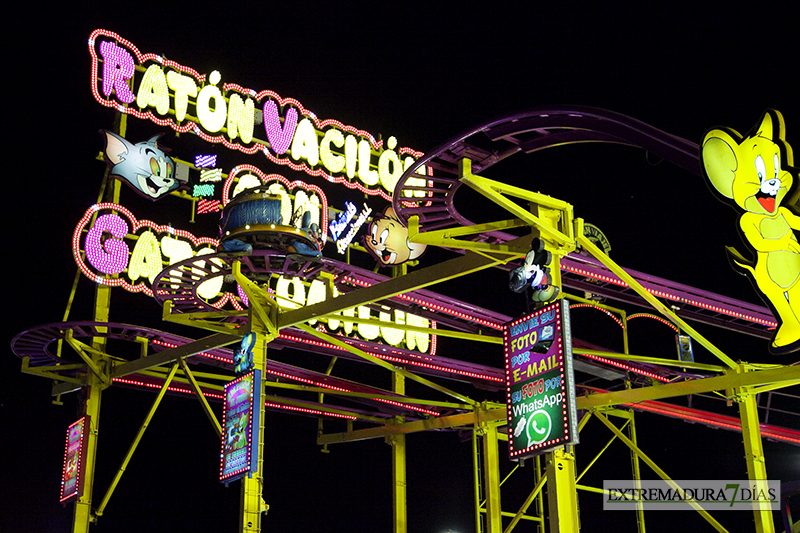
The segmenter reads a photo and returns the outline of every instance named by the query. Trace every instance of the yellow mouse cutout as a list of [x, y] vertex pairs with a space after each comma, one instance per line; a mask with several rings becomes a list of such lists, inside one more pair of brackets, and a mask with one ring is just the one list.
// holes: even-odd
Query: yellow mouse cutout
[[791, 147], [784, 141], [785, 129], [783, 116], [777, 110], [767, 110], [758, 125], [745, 137], [730, 129], [713, 129], [704, 136], [701, 152], [701, 159], [704, 170], [712, 186], [724, 197], [733, 201], [741, 213], [739, 225], [745, 240], [755, 252], [755, 261], [748, 260], [732, 247], [727, 248], [733, 261], [752, 279], [780, 323], [769, 350], [777, 354], [791, 352], [800, 349], [800, 246], [793, 230], [800, 230], [800, 218], [785, 205], [795, 208], [796, 197], [792, 189], [798, 178], [793, 162]]

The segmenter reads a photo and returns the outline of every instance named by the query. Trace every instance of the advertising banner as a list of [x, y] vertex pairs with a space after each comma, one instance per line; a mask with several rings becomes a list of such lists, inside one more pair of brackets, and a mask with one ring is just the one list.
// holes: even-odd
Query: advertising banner
[[572, 365], [572, 352], [568, 302], [562, 299], [522, 318], [515, 320], [504, 327], [505, 362], [507, 397], [507, 413], [509, 437], [509, 452], [512, 459], [542, 454], [557, 447], [578, 442], [574, 379]]
[[259, 403], [261, 399], [261, 373], [257, 368], [224, 386], [223, 430], [220, 459], [220, 481], [227, 483], [257, 470], [259, 419]]
[[86, 449], [85, 442], [85, 435], [89, 428], [89, 417], [85, 416], [80, 419], [69, 426], [67, 433], [61, 483], [60, 502], [64, 503], [82, 495], [84, 476], [83, 476], [85, 453]]

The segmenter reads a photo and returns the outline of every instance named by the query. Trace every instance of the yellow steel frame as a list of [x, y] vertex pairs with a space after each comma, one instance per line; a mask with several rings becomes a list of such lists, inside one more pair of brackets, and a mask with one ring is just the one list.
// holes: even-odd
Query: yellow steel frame
[[[294, 326], [391, 372], [393, 394], [350, 393], [303, 386], [304, 391], [318, 395], [319, 411], [346, 414], [381, 425], [355, 430], [350, 422], [345, 432], [324, 434], [320, 423], [317, 441], [321, 446], [381, 437], [391, 446], [394, 532], [407, 532], [406, 435], [414, 432], [467, 426], [473, 429], [477, 531], [483, 531], [481, 517], [484, 513], [487, 533], [511, 532], [520, 520], [534, 520], [544, 532], [543, 488], [547, 487], [550, 510], [550, 531], [579, 531], [577, 490], [603, 491], [577, 483], [614, 440], [620, 440], [630, 449], [633, 478], [640, 478], [639, 461], [643, 461], [668, 483], [675, 484], [637, 445], [633, 411], [614, 408], [620, 405], [710, 391], [723, 391], [730, 400], [739, 402], [749, 479], [767, 479], [754, 394], [800, 383], [800, 366], [758, 368], [735, 362], [653, 296], [583, 235], [583, 222], [567, 202], [474, 175], [468, 158], [460, 161], [460, 181], [510, 212], [516, 218], [467, 227], [421, 232], [417, 217], [408, 220], [409, 237], [412, 242], [464, 250], [465, 255], [408, 273], [403, 266], [390, 280], [311, 305], [281, 313], [272, 295], [242, 275], [240, 263], [234, 262], [233, 275], [250, 300], [249, 311], [174, 314], [171, 304], [164, 305], [163, 319], [208, 330], [214, 334], [183, 346], [148, 355], [145, 342], [141, 358], [124, 362], [106, 353], [104, 338], [97, 338], [89, 345], [79, 342], [68, 331], [64, 341], [81, 357], [82, 364], [31, 368], [27, 358], [23, 360], [22, 371], [54, 379], [54, 396], [83, 386], [86, 397], [85, 408], [92, 421], [87, 435], [86, 482], [83, 496], [76, 501], [73, 531], [88, 531], [89, 524], [102, 515], [128, 463], [171, 381], [186, 382], [193, 390], [217, 435], [222, 430], [201, 389], [220, 390], [221, 386], [196, 379], [228, 379], [224, 376], [191, 372], [184, 360], [199, 352], [237, 342], [245, 331], [222, 320], [247, 314], [249, 330], [257, 333], [255, 367], [265, 371], [268, 345], [284, 327]], [[308, 320], [331, 318], [338, 311], [377, 301], [502, 264], [524, 256], [534, 235], [541, 237], [553, 255], [553, 283], [560, 286], [560, 259], [581, 245], [664, 316], [716, 356], [724, 366], [673, 361], [628, 353], [627, 328], [624, 328], [624, 355], [583, 349], [579, 353], [716, 372], [716, 377], [579, 397], [576, 408], [590, 412], [613, 433], [613, 437], [580, 474], [576, 474], [574, 448], [560, 448], [548, 454], [544, 474], [537, 456], [534, 488], [516, 513], [503, 513], [501, 506], [498, 442], [506, 437], [497, 430], [506, 420], [505, 404], [477, 401], [375, 357], [307, 325]], [[95, 513], [91, 506], [101, 393], [115, 378], [135, 373], [163, 378], [162, 387], [116, 475]], [[323, 405], [324, 394], [385, 398], [408, 403], [444, 406], [466, 412], [410, 422], [399, 416], [387, 421]], [[263, 499], [262, 449], [258, 450], [258, 470], [242, 482], [240, 530], [255, 532], [261, 530], [261, 517], [269, 509]], [[476, 233], [530, 227], [532, 233], [501, 245], [473, 242], [462, 238]], [[454, 337], [476, 342], [501, 343], [500, 337], [394, 324], [397, 329]], [[405, 380], [414, 381], [451, 398], [447, 401], [412, 398], [405, 395]], [[108, 321], [111, 288], [100, 285], [96, 291], [94, 319]], [[757, 533], [774, 532], [769, 512], [754, 507]], [[719, 531], [725, 530], [697, 504], [692, 506]], [[383, 326], [379, 321], [351, 317], [351, 322]], [[645, 532], [642, 509], [636, 511], [639, 533]], [[600, 305], [618, 316], [627, 325], [625, 311]], [[624, 418], [622, 429], [609, 421], [608, 414]], [[301, 389], [296, 385], [269, 382], [269, 387]], [[108, 194], [118, 200], [119, 184], [115, 180]], [[263, 447], [264, 407], [262, 402], [259, 430]], [[61, 371], [85, 370], [79, 377], [63, 376]], [[525, 514], [534, 502], [536, 510], [533, 516]], [[579, 432], [589, 419], [588, 413], [580, 422]], [[124, 135], [125, 115], [121, 116], [120, 130]], [[505, 530], [501, 519], [511, 518]], [[485, 495], [485, 509], [481, 502], [481, 494]]]

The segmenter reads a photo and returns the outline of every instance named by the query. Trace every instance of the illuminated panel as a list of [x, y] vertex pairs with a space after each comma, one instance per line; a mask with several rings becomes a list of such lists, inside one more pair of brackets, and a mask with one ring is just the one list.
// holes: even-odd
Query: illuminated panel
[[503, 331], [504, 336], [508, 431], [510, 457], [514, 459], [541, 454], [561, 446], [575, 444], [578, 440], [574, 377], [572, 367], [572, 352], [568, 302], [563, 299], [506, 325]]
[[261, 373], [257, 368], [252, 371], [229, 383], [224, 386], [223, 429], [220, 458], [220, 481], [227, 483], [250, 473], [256, 472], [257, 468], [259, 421], [260, 411], [258, 407], [261, 401]]
[[89, 416], [87, 415], [70, 425], [67, 431], [66, 442], [61, 480], [60, 501], [62, 503], [81, 496], [83, 492], [85, 459], [86, 452], [85, 439], [86, 433], [89, 427]]
[[[157, 54], [143, 54], [131, 42], [112, 32], [99, 29], [90, 34], [88, 46], [92, 60], [90, 80], [94, 97], [100, 104], [183, 133], [192, 132], [210, 143], [220, 143], [231, 149], [251, 155], [261, 151], [269, 161], [372, 195], [378, 195], [389, 201], [400, 176], [422, 153], [406, 147], [399, 147], [395, 137], [389, 136], [386, 143], [367, 132], [331, 119], [321, 120], [294, 98], [281, 98], [277, 93], [267, 90], [257, 92], [232, 83], [222, 83], [220, 73], [214, 70], [208, 77]], [[262, 111], [265, 142], [254, 135], [256, 107]], [[413, 194], [428, 195], [424, 190]]]
[[[79, 222], [73, 234], [72, 245], [73, 256], [81, 271], [90, 279], [99, 284], [122, 287], [130, 292], [141, 292], [153, 297], [150, 284], [165, 267], [191, 257], [215, 252], [219, 241], [205, 237], [196, 237], [190, 233], [167, 225], [158, 225], [148, 220], [138, 220], [127, 208], [111, 203], [100, 203], [89, 208]], [[229, 302], [236, 308], [239, 304], [231, 293], [209, 295], [204, 291], [202, 297], [211, 305], [220, 308]]]

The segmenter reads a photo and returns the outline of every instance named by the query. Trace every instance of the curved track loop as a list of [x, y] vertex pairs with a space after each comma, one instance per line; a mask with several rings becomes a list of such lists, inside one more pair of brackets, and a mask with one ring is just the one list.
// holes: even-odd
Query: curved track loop
[[[419, 233], [475, 224], [456, 210], [453, 200], [460, 186], [458, 165], [462, 158], [469, 158], [476, 174], [515, 154], [530, 153], [562, 145], [589, 142], [612, 143], [639, 147], [700, 176], [699, 145], [685, 139], [672, 135], [625, 115], [596, 108], [573, 106], [562, 108], [540, 108], [501, 117], [476, 126], [443, 143], [418, 160], [401, 177], [394, 191], [393, 209], [406, 223], [411, 216], [419, 216]], [[697, 321], [763, 338], [771, 338], [776, 322], [767, 307], [747, 303], [639, 272], [628, 270], [630, 274], [652, 293], [671, 301], [683, 309], [679, 314], [684, 318]], [[597, 260], [578, 253], [573, 253], [562, 260], [562, 282], [564, 286], [615, 300], [648, 307], [640, 297]], [[468, 237], [479, 242], [503, 243], [516, 236], [496, 231]], [[503, 268], [510, 270], [519, 264], [512, 261]], [[428, 172], [418, 172], [424, 164]]]
[[[612, 143], [640, 147], [696, 174], [700, 173], [698, 145], [679, 137], [667, 133], [625, 115], [596, 108], [574, 106], [562, 108], [540, 108], [501, 117], [476, 126], [436, 147], [414, 163], [400, 178], [393, 193], [393, 208], [405, 223], [413, 215], [418, 216], [420, 232], [444, 229], [457, 226], [474, 225], [456, 210], [453, 197], [460, 186], [458, 164], [463, 157], [471, 159], [473, 171], [478, 173], [516, 153], [529, 153], [566, 144], [589, 142]], [[483, 234], [479, 240], [497, 243], [498, 233]], [[431, 174], [416, 172], [424, 165]], [[488, 139], [490, 148], [485, 148]]]

